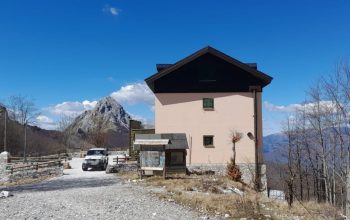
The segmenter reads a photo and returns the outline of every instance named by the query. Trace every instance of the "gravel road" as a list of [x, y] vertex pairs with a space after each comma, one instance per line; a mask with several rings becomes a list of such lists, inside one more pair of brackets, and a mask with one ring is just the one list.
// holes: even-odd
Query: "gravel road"
[[204, 215], [170, 202], [164, 202], [150, 195], [146, 189], [129, 183], [124, 184], [122, 180], [111, 174], [107, 174], [103, 171], [94, 171], [82, 172], [81, 167], [82, 159], [73, 158], [71, 165], [74, 169], [65, 170], [63, 176], [50, 179], [39, 183], [8, 188], [0, 190], [7, 190], [12, 192], [14, 196], [6, 198], [0, 199], [0, 219], [144, 219], [208, 219]]

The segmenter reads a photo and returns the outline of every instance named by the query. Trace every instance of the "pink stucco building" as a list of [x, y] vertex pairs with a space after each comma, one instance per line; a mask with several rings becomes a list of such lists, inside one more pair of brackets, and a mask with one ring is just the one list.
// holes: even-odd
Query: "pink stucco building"
[[259, 71], [254, 63], [243, 63], [211, 47], [206, 47], [183, 59], [173, 64], [157, 64], [157, 73], [146, 79], [146, 82], [155, 95], [155, 133], [185, 133], [189, 146], [187, 153], [186, 161], [189, 166], [199, 166], [224, 167], [233, 155], [231, 137], [233, 131], [242, 133], [243, 137], [236, 145], [236, 161], [240, 164], [250, 164], [258, 173], [258, 166], [263, 164], [262, 133], [262, 104], [261, 100], [263, 88], [271, 82], [272, 78], [266, 74]]

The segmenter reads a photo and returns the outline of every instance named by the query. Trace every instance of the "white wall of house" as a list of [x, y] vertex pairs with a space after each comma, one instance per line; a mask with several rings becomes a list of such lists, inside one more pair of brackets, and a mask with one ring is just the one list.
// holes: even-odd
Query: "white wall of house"
[[[236, 144], [237, 155], [236, 159], [237, 163], [255, 163], [255, 146], [254, 141], [247, 136], [248, 131], [254, 134], [254, 97], [253, 93], [247, 92], [241, 93], [157, 93], [155, 101], [155, 127], [156, 133], [186, 133], [190, 149], [188, 150], [187, 159], [187, 164], [226, 164], [232, 155], [232, 144], [230, 136], [234, 130], [243, 133], [243, 137], [241, 141]], [[258, 107], [258, 142], [260, 154], [260, 163], [262, 158], [262, 144], [261, 140], [262, 136], [261, 105], [261, 93], [257, 93]], [[214, 98], [214, 110], [204, 110], [202, 102], [203, 98]], [[207, 147], [203, 146], [203, 135], [214, 135], [214, 147]]]

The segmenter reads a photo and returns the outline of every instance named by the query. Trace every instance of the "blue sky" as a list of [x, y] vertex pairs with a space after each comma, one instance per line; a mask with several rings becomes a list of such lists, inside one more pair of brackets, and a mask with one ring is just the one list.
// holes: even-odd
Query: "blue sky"
[[263, 94], [264, 106], [264, 132], [268, 134], [280, 130], [280, 122], [289, 110], [290, 105], [304, 101], [306, 91], [319, 77], [333, 72], [336, 63], [342, 59], [348, 59], [350, 54], [350, 13], [350, 2], [345, 0], [333, 1], [263, 1], [259, 0], [223, 1], [204, 0], [198, 1], [146, 1], [118, 0], [113, 1], [93, 0], [42, 0], [22, 1], [0, 1], [0, 101], [5, 102], [10, 95], [19, 94], [34, 98], [42, 114], [38, 125], [52, 129], [56, 120], [62, 115], [91, 108], [96, 100], [111, 94], [124, 105], [131, 114], [149, 121], [153, 120], [153, 114], [150, 95], [142, 83], [145, 78], [155, 72], [155, 63], [172, 63], [205, 46], [210, 45], [244, 62], [257, 62], [260, 70], [274, 77], [272, 84], [265, 89]]

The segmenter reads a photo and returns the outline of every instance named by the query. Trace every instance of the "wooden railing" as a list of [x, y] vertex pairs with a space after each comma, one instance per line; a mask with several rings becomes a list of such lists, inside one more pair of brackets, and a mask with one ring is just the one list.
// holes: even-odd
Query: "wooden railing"
[[120, 158], [116, 157], [118, 158], [113, 158], [113, 162], [117, 164], [126, 163], [127, 162], [127, 158], [126, 157]]
[[9, 163], [7, 167], [7, 171], [8, 169], [12, 175], [15, 172], [29, 170], [38, 170], [43, 168], [54, 167], [61, 167], [62, 165], [62, 161], [60, 160], [52, 160], [54, 161], [42, 162], [35, 162], [28, 164], [17, 164]]
[[[63, 160], [68, 158], [68, 155], [64, 153], [60, 154], [58, 154], [45, 156], [35, 157], [26, 157], [26, 162], [45, 162], [57, 160]], [[18, 157], [14, 156], [9, 158], [11, 164], [12, 163], [24, 162], [24, 157]]]

